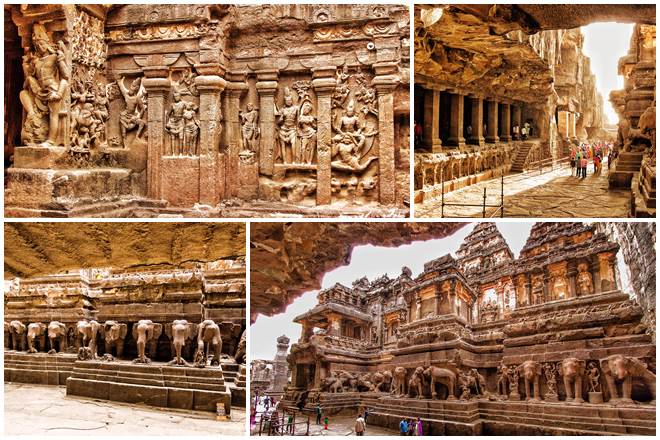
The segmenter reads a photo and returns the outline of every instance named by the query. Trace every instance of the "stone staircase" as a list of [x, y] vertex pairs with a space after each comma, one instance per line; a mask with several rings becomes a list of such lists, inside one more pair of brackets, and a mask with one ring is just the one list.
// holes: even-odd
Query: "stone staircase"
[[638, 152], [621, 152], [615, 164], [615, 168], [609, 172], [609, 188], [630, 188], [634, 173], [639, 173], [643, 159], [644, 153]]
[[154, 363], [144, 365], [118, 361], [114, 362], [76, 361], [71, 376], [66, 380], [67, 394], [113, 401], [163, 407], [203, 411], [216, 411], [218, 403], [223, 403], [228, 414], [231, 407], [231, 396], [224, 379], [222, 368], [214, 367], [201, 368], [187, 367], [178, 367]]
[[528, 156], [530, 151], [535, 145], [533, 142], [522, 142], [512, 163], [510, 171], [512, 173], [520, 173], [524, 171], [524, 167]]
[[37, 384], [44, 385], [66, 385], [67, 378], [71, 375], [74, 368], [74, 364], [77, 360], [77, 356], [72, 354], [65, 354], [49, 355], [45, 353], [39, 353], [29, 354], [24, 352], [4, 351], [4, 378], [5, 382], [11, 382]]

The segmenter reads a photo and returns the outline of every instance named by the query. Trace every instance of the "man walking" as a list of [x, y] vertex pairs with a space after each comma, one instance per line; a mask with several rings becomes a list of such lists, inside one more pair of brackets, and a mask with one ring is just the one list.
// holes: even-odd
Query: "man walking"
[[400, 435], [402, 436], [406, 436], [408, 433], [408, 424], [406, 420], [407, 419], [402, 419], [399, 425], [400, 431]]
[[322, 411], [320, 405], [320, 403], [317, 403], [316, 412], [316, 424], [319, 425], [321, 424], [322, 415]]

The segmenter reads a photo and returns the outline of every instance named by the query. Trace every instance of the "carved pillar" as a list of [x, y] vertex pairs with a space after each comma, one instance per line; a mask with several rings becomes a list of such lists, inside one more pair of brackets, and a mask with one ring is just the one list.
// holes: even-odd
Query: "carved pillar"
[[492, 100], [488, 102], [487, 127], [486, 142], [491, 143], [495, 143], [499, 142], [498, 131], [498, 105], [497, 101]]
[[[199, 150], [199, 203], [214, 206], [225, 196], [225, 178], [224, 155], [219, 153], [219, 144], [222, 114], [221, 109], [221, 95], [227, 82], [219, 75], [200, 75], [195, 78], [195, 86], [199, 92], [199, 117], [200, 127]], [[199, 66], [198, 70], [204, 73]]]
[[598, 254], [599, 267], [600, 281], [600, 286], [602, 291], [617, 290], [617, 285], [614, 267], [615, 267], [615, 254], [611, 252]]
[[569, 116], [569, 137], [572, 139], [576, 139], [576, 119], [577, 121], [576, 113], [570, 111]]
[[342, 330], [341, 321], [341, 315], [335, 313], [331, 313], [327, 315], [328, 323], [328, 327], [327, 334], [333, 336], [341, 336], [341, 328]]
[[143, 68], [145, 77], [142, 83], [147, 92], [148, 122], [147, 167], [147, 197], [158, 200], [162, 199], [161, 176], [161, 165], [164, 148], [165, 124], [165, 100], [170, 91], [170, 81], [167, 77], [169, 68], [162, 66]]
[[228, 197], [236, 197], [238, 194], [238, 174], [239, 152], [244, 148], [241, 143], [242, 135], [239, 114], [240, 110], [240, 99], [247, 89], [246, 76], [245, 72], [233, 73], [227, 75], [229, 81], [226, 86], [226, 96], [224, 101], [225, 135], [225, 144], [227, 145], [226, 174], [226, 186], [225, 190]]
[[378, 160], [379, 172], [378, 180], [379, 188], [379, 202], [383, 205], [394, 205], [396, 201], [396, 189], [394, 129], [393, 93], [400, 80], [398, 74], [398, 62], [384, 62], [379, 64], [374, 64], [375, 75], [372, 81], [372, 86], [376, 89], [378, 98], [379, 124], [379, 156]]
[[424, 109], [423, 132], [423, 144], [433, 152], [441, 152], [442, 148], [442, 143], [440, 137], [439, 119], [440, 115], [440, 91], [436, 90], [424, 89]]
[[331, 170], [332, 148], [332, 123], [331, 98], [336, 86], [336, 80], [335, 76], [336, 68], [333, 66], [327, 66], [313, 69], [313, 78], [312, 83], [317, 99], [316, 105], [317, 121], [317, 178], [316, 201], [317, 205], [331, 204]]
[[520, 138], [521, 118], [521, 106], [519, 105], [513, 105], [512, 117], [513, 119], [512, 125], [518, 127], [518, 138]]
[[558, 132], [562, 139], [566, 139], [569, 138], [569, 112], [561, 110], [563, 111], [558, 111], [558, 121], [557, 119]]
[[259, 167], [260, 173], [268, 176], [272, 176], [274, 172], [274, 164], [275, 144], [277, 135], [274, 115], [275, 109], [275, 96], [278, 84], [278, 70], [261, 70], [256, 72], [257, 76], [257, 80], [256, 87], [260, 98], [259, 113], [260, 138], [259, 161]]
[[502, 114], [502, 132], [500, 136], [500, 139], [505, 142], [509, 142], [511, 140], [510, 129], [511, 125], [510, 112], [510, 104], [506, 103], [501, 104]]
[[461, 147], [465, 146], [465, 140], [463, 136], [464, 120], [464, 95], [452, 93], [450, 96], [450, 132], [447, 141], [448, 144], [454, 146]]
[[483, 132], [483, 99], [480, 97], [470, 97], [471, 107], [471, 122], [472, 132], [471, 136], [468, 140], [468, 143], [481, 146], [485, 146], [485, 140]]

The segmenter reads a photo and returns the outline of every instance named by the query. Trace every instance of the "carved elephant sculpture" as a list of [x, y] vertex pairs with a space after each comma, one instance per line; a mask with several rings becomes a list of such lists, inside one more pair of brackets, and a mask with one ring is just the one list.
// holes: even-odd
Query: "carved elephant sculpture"
[[48, 326], [47, 331], [48, 338], [50, 345], [51, 351], [56, 352], [64, 352], [67, 348], [67, 330], [66, 325], [58, 321], [51, 321]]
[[339, 393], [343, 392], [343, 388], [341, 380], [337, 376], [334, 372], [329, 376], [324, 379], [324, 385], [330, 393]]
[[241, 364], [245, 363], [246, 357], [246, 331], [245, 329], [242, 333], [236, 352], [234, 357], [236, 362], [240, 364]]
[[97, 339], [100, 325], [97, 321], [93, 320], [88, 321], [86, 320], [82, 320], [77, 323], [77, 329], [78, 335], [81, 339], [81, 348], [88, 348], [91, 352], [92, 359], [95, 359], [97, 354]]
[[391, 392], [397, 396], [403, 396], [406, 394], [405, 387], [405, 383], [407, 371], [404, 367], [396, 367], [393, 372], [393, 386]]
[[36, 353], [40, 350], [45, 351], [45, 347], [46, 335], [47, 326], [40, 322], [35, 323], [30, 323], [27, 328], [27, 333], [28, 353]]
[[107, 320], [100, 328], [100, 334], [104, 341], [104, 352], [111, 355], [114, 347], [117, 358], [121, 358], [123, 356], [124, 344], [128, 331], [127, 325], [113, 320]]
[[11, 339], [13, 350], [25, 350], [26, 344], [26, 331], [27, 327], [20, 321], [14, 320], [9, 323]]
[[376, 391], [387, 392], [391, 392], [393, 385], [393, 377], [391, 372], [387, 370], [374, 373], [373, 377], [373, 381], [376, 389]]
[[154, 355], [154, 349], [158, 339], [162, 332], [162, 324], [153, 323], [151, 320], [141, 320], [133, 324], [132, 331], [132, 335], [136, 342], [138, 354], [138, 358], [135, 359], [134, 362], [141, 363], [150, 363], [151, 359], [146, 355], [149, 354]]
[[213, 358], [210, 365], [219, 365], [222, 347], [222, 340], [219, 326], [212, 320], [203, 320], [198, 327], [197, 350], [203, 352], [205, 356], [204, 359], [208, 359], [209, 353], [213, 352]]
[[[655, 388], [656, 378], [655, 374], [648, 369], [645, 363], [635, 358], [618, 355], [613, 355], [601, 360], [601, 369], [605, 378], [610, 394], [610, 402], [632, 402], [632, 383], [634, 378], [639, 378], [646, 384], [654, 401], [656, 397]], [[622, 393], [619, 395], [617, 383], [622, 381]]]
[[177, 365], [187, 365], [187, 363], [182, 356], [182, 352], [187, 343], [188, 343], [194, 339], [197, 329], [196, 324], [190, 323], [186, 320], [175, 320], [172, 324], [165, 326], [165, 334], [171, 339], [174, 355], [174, 359], [169, 363]]
[[444, 384], [448, 389], [448, 393], [447, 400], [456, 400], [455, 392], [457, 376], [452, 370], [445, 368], [430, 366], [423, 372], [425, 376], [429, 377], [431, 381], [430, 385], [432, 398], [437, 398], [436, 383]]
[[372, 392], [376, 390], [376, 388], [373, 382], [372, 374], [366, 373], [359, 376], [357, 382], [357, 387], [358, 391], [363, 392]]
[[[535, 361], [526, 361], [518, 366], [518, 371], [524, 379], [525, 385], [526, 398], [537, 401], [540, 400], [540, 380], [542, 368], [541, 364]], [[530, 389], [533, 385], [533, 397]]]
[[568, 402], [572, 401], [578, 403], [583, 403], [582, 392], [583, 377], [585, 373], [585, 369], [586, 365], [584, 360], [580, 360], [576, 358], [567, 358], [557, 365], [557, 369], [559, 373], [563, 378], [564, 385], [566, 392], [566, 401]]
[[423, 367], [417, 367], [413, 373], [409, 381], [408, 388], [408, 393], [411, 398], [414, 390], [417, 398], [420, 399], [424, 398], [423, 388], [424, 386], [424, 371]]

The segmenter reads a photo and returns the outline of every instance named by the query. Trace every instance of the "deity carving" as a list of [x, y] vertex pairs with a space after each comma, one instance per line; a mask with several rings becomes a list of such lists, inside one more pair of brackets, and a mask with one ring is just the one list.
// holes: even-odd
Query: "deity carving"
[[544, 301], [544, 295], [543, 274], [533, 274], [531, 283], [532, 295], [532, 301], [534, 305], [542, 304]]
[[183, 100], [179, 91], [176, 88], [173, 92], [173, 101], [167, 117], [166, 129], [170, 136], [170, 145], [168, 155], [172, 156], [179, 155], [177, 156], [183, 155], [184, 145], [184, 122], [183, 118], [187, 103]]
[[312, 105], [310, 100], [304, 100], [300, 109], [300, 114], [298, 118], [298, 126], [300, 139], [301, 143], [300, 147], [301, 151], [300, 154], [303, 163], [308, 164], [312, 164], [316, 147], [316, 117], [312, 115]]
[[66, 48], [63, 41], [59, 41], [56, 47], [43, 24], [36, 23], [33, 28], [32, 41], [34, 52], [28, 51], [23, 57], [23, 69], [26, 87], [20, 94], [20, 100], [26, 112], [26, 118], [21, 133], [21, 140], [25, 145], [54, 146], [61, 145], [64, 126], [60, 118], [61, 113], [69, 91], [70, 66], [66, 63]]
[[243, 150], [247, 150], [256, 153], [258, 146], [257, 142], [260, 135], [260, 130], [258, 124], [259, 113], [254, 107], [253, 103], [251, 102], [247, 104], [245, 112], [239, 112], [239, 116], [241, 123], [241, 130], [243, 146]]
[[557, 373], [557, 366], [553, 363], [547, 363], [543, 365], [543, 372], [546, 380], [547, 390], [544, 396], [546, 400], [558, 400], [557, 385], [557, 381], [556, 377]]
[[276, 122], [279, 127], [278, 140], [279, 138], [279, 150], [275, 157], [282, 159], [283, 163], [300, 163], [301, 156], [299, 147], [297, 143], [297, 122], [299, 106], [294, 104], [293, 97], [289, 88], [285, 86], [284, 93], [284, 106], [280, 110], [276, 105], [274, 115], [277, 117]]
[[588, 264], [583, 262], [578, 265], [578, 274], [576, 279], [576, 283], [578, 288], [578, 293], [581, 295], [588, 295], [593, 293], [594, 291], [592, 276], [588, 269]]
[[586, 372], [589, 382], [589, 392], [602, 392], [600, 381], [600, 374], [598, 364], [594, 361], [590, 361], [587, 366]]
[[73, 151], [88, 151], [92, 148], [101, 150], [107, 147], [105, 128], [105, 124], [109, 116], [108, 106], [108, 102], [106, 94], [106, 87], [99, 83], [96, 87], [92, 81], [83, 82], [79, 80], [73, 83], [71, 94], [70, 128], [71, 132], [71, 143]]
[[200, 128], [200, 123], [197, 117], [198, 106], [193, 102], [187, 102], [183, 114], [184, 130], [182, 154], [189, 156], [196, 156], [199, 154], [198, 149], [198, 140]]
[[130, 88], [126, 87], [124, 82], [125, 78], [121, 76], [117, 79], [117, 83], [125, 102], [125, 107], [120, 114], [120, 126], [121, 136], [126, 146], [126, 136], [129, 131], [137, 130], [136, 132], [135, 139], [139, 139], [145, 128], [145, 121], [142, 119], [146, 110], [145, 99], [146, 92], [142, 86], [142, 78], [137, 78], [131, 83]]
[[551, 273], [552, 279], [552, 294], [551, 299], [554, 300], [564, 299], [568, 297], [568, 283], [566, 277], [566, 269], [556, 269]]
[[508, 393], [508, 389], [510, 380], [510, 372], [509, 368], [505, 365], [503, 361], [498, 365], [497, 369], [497, 373], [498, 379], [497, 384], [498, 394], [506, 396]]

